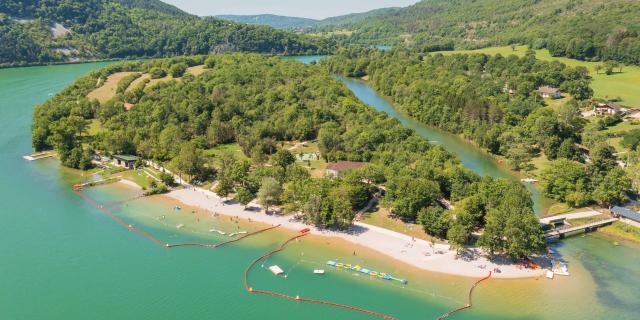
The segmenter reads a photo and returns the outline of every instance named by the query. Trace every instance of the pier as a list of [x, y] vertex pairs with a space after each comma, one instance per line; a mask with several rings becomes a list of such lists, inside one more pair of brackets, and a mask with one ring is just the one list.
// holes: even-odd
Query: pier
[[598, 228], [603, 226], [612, 224], [614, 222], [618, 220], [614, 218], [610, 218], [606, 219], [589, 223], [587, 224], [565, 228], [551, 230], [545, 233], [546, 240], [550, 241], [557, 240], [565, 238], [568, 234], [580, 232], [584, 231], [585, 232], [590, 232]]

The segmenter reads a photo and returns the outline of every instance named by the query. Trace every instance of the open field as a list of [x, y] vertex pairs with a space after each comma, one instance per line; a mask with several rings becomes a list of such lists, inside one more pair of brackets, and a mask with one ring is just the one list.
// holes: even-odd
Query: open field
[[[152, 87], [152, 86], [165, 81], [175, 80], [179, 80], [182, 78], [173, 78], [172, 76], [168, 75], [162, 78], [156, 79], [151, 79], [149, 74], [144, 74], [132, 82], [126, 90], [129, 91], [136, 87], [146, 80], [150, 80], [146, 87], [147, 88]], [[197, 77], [207, 71], [204, 65], [195, 66], [187, 68], [186, 72]]]
[[611, 236], [622, 239], [631, 241], [640, 242], [640, 228], [635, 227], [621, 222], [615, 222], [611, 225], [598, 229], [598, 231]]
[[210, 149], [205, 150], [205, 155], [212, 156], [214, 157], [214, 161], [217, 165], [218, 157], [225, 152], [229, 152], [235, 156], [239, 160], [249, 160], [249, 158], [245, 156], [241, 148], [237, 143], [230, 144], [220, 145]]
[[205, 65], [198, 65], [200, 66], [189, 67], [185, 72], [195, 76], [198, 76], [202, 74], [208, 70], [205, 67]]
[[[595, 93], [595, 98], [622, 98], [622, 105], [627, 105], [633, 107], [640, 107], [640, 90], [638, 90], [640, 82], [640, 66], [624, 66], [622, 72], [611, 75], [607, 75], [601, 72], [598, 74], [595, 70], [595, 66], [603, 63], [599, 62], [592, 62], [582, 61], [561, 57], [552, 57], [547, 49], [536, 50], [536, 57], [541, 60], [550, 61], [559, 61], [570, 66], [583, 66], [589, 69], [593, 78], [592, 87]], [[461, 53], [482, 53], [491, 55], [500, 54], [507, 56], [512, 54], [523, 56], [527, 50], [527, 46], [517, 46], [515, 51], [508, 45], [503, 47], [494, 47], [476, 50], [468, 50], [446, 51], [439, 52], [447, 55]]]
[[115, 96], [118, 84], [122, 79], [128, 76], [137, 73], [135, 72], [118, 72], [120, 73], [115, 73], [109, 76], [102, 86], [98, 87], [86, 96], [90, 99], [97, 99], [101, 104], [111, 99]]

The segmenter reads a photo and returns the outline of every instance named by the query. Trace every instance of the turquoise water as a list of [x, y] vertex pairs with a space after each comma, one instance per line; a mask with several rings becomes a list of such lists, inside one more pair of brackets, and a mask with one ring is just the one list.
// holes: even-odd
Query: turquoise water
[[[106, 63], [10, 69], [0, 70], [0, 196], [0, 319], [298, 319], [374, 319], [365, 315], [327, 307], [293, 302], [245, 293], [242, 282], [244, 269], [249, 262], [290, 236], [292, 232], [282, 231], [258, 236], [240, 244], [217, 250], [194, 248], [166, 250], [125, 229], [71, 192], [69, 185], [84, 178], [77, 172], [61, 168], [55, 160], [27, 162], [20, 157], [30, 152], [30, 123], [34, 105], [45, 100], [78, 77]], [[253, 284], [261, 288], [357, 305], [404, 319], [433, 319], [449, 309], [464, 304], [468, 287], [475, 280], [423, 272], [401, 265], [352, 245], [319, 238], [309, 238], [293, 245], [282, 254], [270, 259], [266, 264], [278, 264], [290, 274], [287, 279], [276, 278], [260, 267], [252, 273]], [[638, 248], [632, 245], [612, 246], [612, 240], [594, 235], [567, 240], [559, 250], [569, 261], [572, 277], [553, 280], [491, 280], [477, 288], [474, 308], [449, 319], [636, 319], [640, 309], [637, 298], [640, 294]], [[105, 186], [88, 190], [87, 194], [127, 221], [168, 242], [193, 241], [219, 241], [223, 239], [205, 232], [210, 227], [233, 229], [232, 221], [197, 218], [186, 209], [178, 213], [171, 209], [173, 204], [161, 197], [133, 200], [137, 192], [123, 187]], [[360, 263], [410, 280], [408, 286], [356, 277], [352, 273], [329, 270], [325, 277], [313, 277], [311, 270], [321, 266], [328, 258]], [[242, 229], [253, 230], [260, 226], [241, 224]], [[174, 227], [182, 222], [187, 226], [179, 231]]]

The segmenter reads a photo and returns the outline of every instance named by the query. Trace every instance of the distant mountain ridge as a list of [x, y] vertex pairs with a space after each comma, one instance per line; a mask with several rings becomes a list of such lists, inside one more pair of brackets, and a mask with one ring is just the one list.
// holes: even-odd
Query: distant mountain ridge
[[337, 26], [361, 21], [367, 19], [387, 14], [391, 14], [402, 9], [398, 7], [392, 7], [388, 8], [382, 8], [360, 13], [353, 13], [319, 20], [315, 19], [268, 14], [254, 15], [218, 15], [214, 17], [241, 23], [259, 25], [267, 25], [279, 29], [299, 29], [328, 26]]
[[[328, 53], [333, 46], [328, 40], [275, 29], [265, 26], [251, 26], [210, 17], [202, 18], [187, 13], [175, 7], [157, 0], [1, 0], [0, 5], [0, 56], [0, 66], [11, 66], [88, 60], [93, 59], [140, 57], [160, 57], [182, 55], [191, 55], [235, 51], [290, 54]], [[69, 31], [53, 32], [52, 29]]]
[[320, 22], [320, 20], [296, 17], [284, 16], [269, 14], [263, 14], [259, 15], [218, 15], [214, 17], [229, 20], [241, 23], [256, 25], [267, 25], [279, 29], [296, 29], [314, 26]]

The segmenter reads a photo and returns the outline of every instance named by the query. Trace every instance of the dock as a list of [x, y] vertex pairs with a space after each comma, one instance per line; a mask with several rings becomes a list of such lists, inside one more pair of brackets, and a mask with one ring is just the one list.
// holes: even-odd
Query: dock
[[551, 230], [545, 233], [546, 240], [551, 241], [557, 240], [565, 238], [568, 234], [580, 232], [590, 232], [598, 228], [603, 226], [612, 224], [614, 222], [618, 220], [614, 218], [606, 219], [578, 226], [575, 226], [566, 228], [558, 229]]
[[30, 161], [34, 161], [49, 158], [54, 156], [54, 155], [50, 153], [44, 152], [42, 153], [37, 153], [23, 156], [23, 159]]

